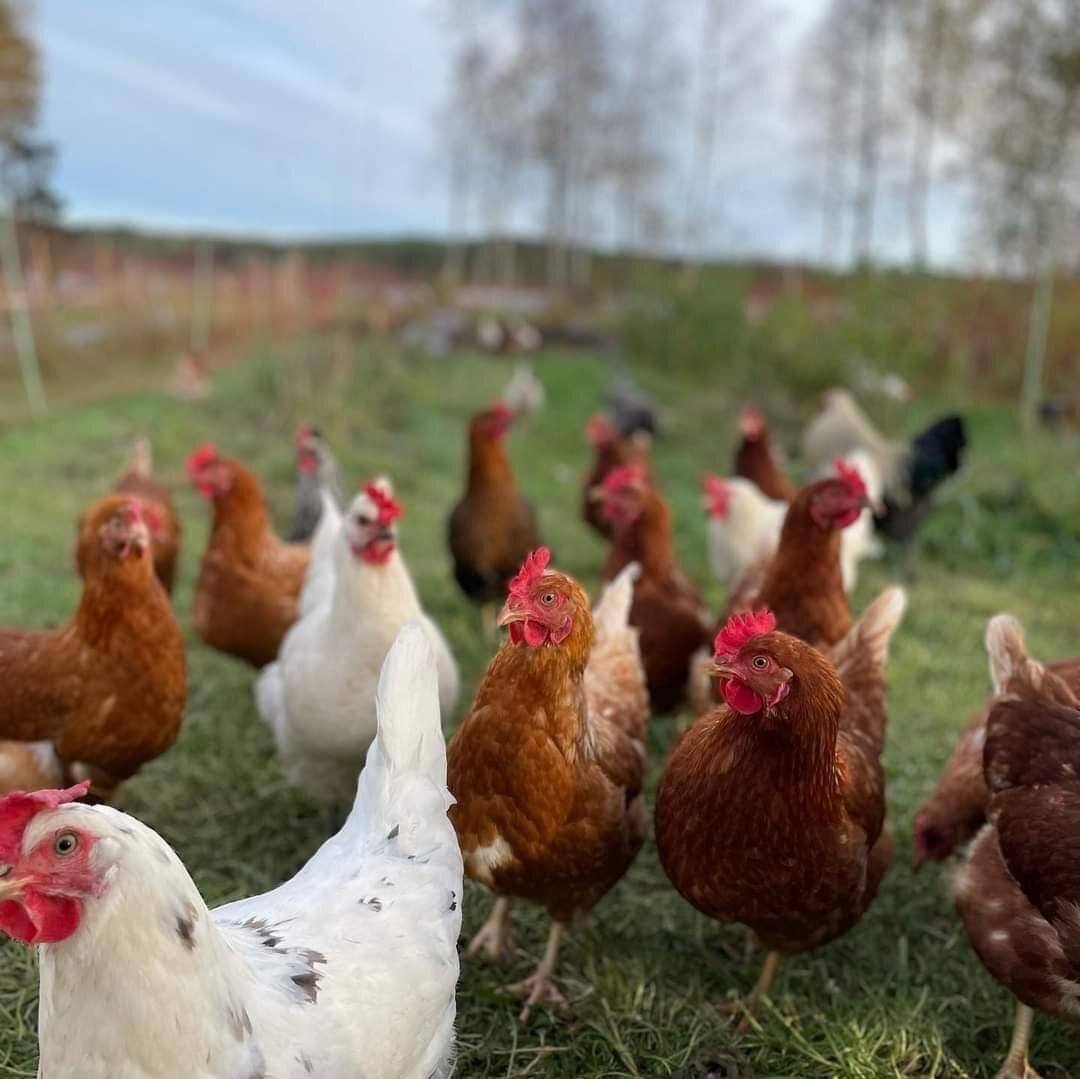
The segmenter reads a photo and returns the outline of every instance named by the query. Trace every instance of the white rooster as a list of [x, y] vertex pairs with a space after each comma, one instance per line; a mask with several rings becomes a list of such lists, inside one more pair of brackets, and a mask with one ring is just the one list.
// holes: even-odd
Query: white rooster
[[379, 731], [358, 784], [353, 809], [341, 833], [327, 841], [295, 878], [266, 894], [209, 911], [185, 868], [166, 842], [146, 825], [110, 807], [75, 803], [86, 786], [0, 798], [0, 928], [27, 944], [40, 945], [39, 1075], [102, 1079], [424, 1079], [449, 1077], [452, 1066], [463, 863], [449, 818], [445, 746], [441, 733], [434, 659], [424, 631], [412, 625], [403, 629], [385, 664], [378, 688]]
[[[442, 715], [451, 714], [459, 691], [459, 674], [445, 638], [422, 610], [413, 582], [398, 549], [396, 519], [403, 513], [385, 481], [368, 484], [353, 501], [338, 528], [331, 547], [331, 569], [320, 585], [323, 591], [313, 609], [303, 613], [285, 637], [277, 661], [264, 669], [255, 685], [257, 709], [271, 729], [289, 781], [307, 790], [314, 799], [330, 806], [347, 803], [376, 730], [374, 690], [382, 662], [402, 625], [411, 621], [421, 623], [435, 655]], [[309, 576], [309, 586], [318, 582]]]

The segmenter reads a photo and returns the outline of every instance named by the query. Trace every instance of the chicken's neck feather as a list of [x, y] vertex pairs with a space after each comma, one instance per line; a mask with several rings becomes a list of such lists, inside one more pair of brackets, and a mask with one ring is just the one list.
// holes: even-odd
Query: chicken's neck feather
[[400, 622], [421, 617], [421, 605], [413, 582], [399, 551], [393, 551], [384, 565], [372, 565], [353, 555], [343, 537], [335, 550], [335, 577], [336, 585], [332, 601], [332, 617], [355, 626], [360, 614], [365, 627], [384, 618]]
[[656, 580], [664, 580], [676, 574], [677, 568], [673, 545], [672, 514], [663, 499], [655, 491], [645, 493], [641, 514], [628, 526], [617, 531], [605, 575], [610, 578], [631, 562], [640, 562], [643, 574]]
[[498, 703], [509, 688], [515, 705], [527, 711], [534, 721], [543, 724], [548, 733], [566, 754], [576, 750], [588, 733], [588, 717], [584, 686], [585, 669], [591, 645], [592, 631], [590, 625], [587, 641], [583, 636], [576, 642], [574, 633], [560, 645], [535, 648], [507, 643], [494, 659], [477, 695], [476, 704]]
[[480, 434], [474, 434], [470, 437], [467, 491], [473, 494], [500, 491], [512, 495], [516, 490], [513, 472], [502, 442]]
[[270, 521], [261, 489], [257, 479], [245, 469], [235, 466], [236, 470], [232, 488], [223, 496], [215, 500], [211, 544], [219, 548], [229, 548], [239, 554], [248, 553], [270, 537], [277, 538]]

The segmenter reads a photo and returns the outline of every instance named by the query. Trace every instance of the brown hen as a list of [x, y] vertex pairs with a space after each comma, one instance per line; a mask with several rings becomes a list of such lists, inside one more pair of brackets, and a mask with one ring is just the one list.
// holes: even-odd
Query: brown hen
[[504, 597], [508, 583], [527, 554], [540, 544], [536, 519], [530, 503], [519, 494], [503, 441], [513, 419], [513, 412], [502, 402], [496, 402], [491, 408], [474, 416], [469, 425], [468, 475], [465, 494], [452, 510], [448, 523], [448, 541], [455, 579], [467, 597], [481, 606], [489, 632], [494, 635], [494, 605]]
[[[987, 719], [996, 701], [992, 697], [966, 724], [946, 765], [933, 790], [916, 815], [914, 822], [913, 862], [917, 870], [927, 859], [944, 860], [959, 846], [971, 839], [985, 822], [989, 794], [983, 774], [983, 756]], [[1073, 695], [1080, 695], [1080, 658], [1042, 665], [1028, 658], [1021, 631], [1002, 622], [992, 620], [987, 630], [987, 645], [991, 662], [991, 675], [1000, 692], [1006, 692], [1014, 661], [1010, 659], [1012, 647], [1022, 649], [1024, 658], [1020, 668], [1025, 679], [1043, 687], [1043, 692], [1066, 704]]]
[[108, 797], [116, 784], [171, 747], [179, 731], [186, 701], [186, 667], [182, 635], [167, 596], [153, 572], [149, 534], [138, 498], [113, 494], [93, 504], [82, 517], [78, 544], [83, 572], [83, 593], [73, 618], [61, 628], [35, 631], [0, 630], [0, 738], [23, 742], [50, 741], [66, 773], [78, 766], [87, 770], [98, 797]]
[[220, 456], [209, 444], [193, 452], [188, 459], [188, 473], [196, 488], [213, 503], [213, 525], [199, 573], [194, 608], [195, 626], [204, 643], [260, 667], [276, 659], [282, 639], [298, 615], [298, 603], [310, 557], [308, 546], [286, 544], [278, 537], [270, 521], [257, 478], [239, 462]]
[[[182, 527], [169, 491], [153, 477], [151, 445], [147, 439], [141, 437], [133, 444], [128, 469], [115, 485], [114, 491], [137, 496], [143, 504], [143, 515], [150, 533], [152, 558], [155, 572], [166, 591], [171, 593], [174, 587]], [[83, 573], [82, 552], [77, 544], [75, 559], [78, 572]], [[81, 520], [77, 527], [77, 536], [81, 531]]]
[[854, 926], [871, 903], [893, 855], [893, 842], [885, 823], [885, 789], [880, 760], [886, 725], [884, 670], [889, 641], [905, 609], [904, 592], [894, 588], [880, 595], [838, 649], [836, 662], [801, 640], [776, 630], [771, 612], [733, 616], [715, 640], [715, 674], [720, 680], [726, 704], [701, 717], [680, 740], [666, 765], [656, 802], [656, 840], [664, 870], [688, 902], [712, 917], [749, 926], [768, 952], [760, 979], [744, 1005], [752, 1013], [772, 983], [780, 956], [798, 954], [821, 946]]
[[649, 453], [649, 436], [641, 432], [624, 438], [606, 417], [598, 414], [589, 419], [586, 429], [586, 437], [595, 454], [594, 462], [584, 479], [582, 502], [582, 517], [586, 524], [601, 536], [610, 540], [612, 533], [612, 524], [604, 514], [602, 498], [598, 497], [598, 489], [607, 475], [615, 468], [632, 467], [640, 470], [646, 481], [651, 482], [651, 469]]
[[1041, 1010], [1071, 1023], [1080, 1023], [1080, 757], [1080, 701], [1062, 680], [1028, 657], [1019, 624], [1008, 615], [992, 618], [986, 637], [1001, 647], [991, 652], [999, 698], [988, 713], [984, 754], [984, 774], [989, 793], [988, 822], [972, 844], [966, 862], [954, 879], [954, 899], [974, 949], [988, 971], [1018, 998], [1018, 1007], [1012, 1042], [997, 1079], [1032, 1079], [1035, 1074], [1026, 1061], [1034, 1009]]
[[448, 747], [448, 785], [457, 802], [449, 811], [461, 844], [466, 873], [492, 890], [497, 898], [491, 917], [469, 946], [469, 955], [483, 947], [495, 959], [509, 954], [509, 901], [515, 897], [545, 906], [553, 922], [545, 956], [530, 979], [511, 988], [525, 996], [523, 1020], [537, 1001], [563, 1002], [552, 980], [562, 931], [577, 917], [587, 914], [625, 873], [642, 845], [647, 825], [642, 793], [648, 706], [634, 632], [627, 629], [633, 569], [628, 569], [607, 591], [597, 610], [596, 629], [586, 594], [571, 577], [546, 569], [549, 553], [543, 548], [530, 556], [512, 582], [499, 622], [509, 627], [509, 638], [489, 665], [470, 711]]
[[693, 654], [709, 640], [709, 617], [702, 600], [681, 569], [674, 552], [672, 515], [665, 501], [638, 468], [625, 467], [611, 470], [603, 482], [603, 511], [613, 528], [612, 546], [604, 567], [604, 579], [611, 580], [629, 564], [637, 562], [642, 568], [635, 587], [629, 622], [639, 629], [641, 650], [653, 711], [663, 711], [675, 707], [684, 696]]
[[740, 440], [736, 449], [734, 465], [734, 474], [750, 480], [769, 498], [791, 502], [798, 490], [776, 461], [770, 443], [770, 439], [765, 417], [758, 409], [748, 406], [741, 411], [739, 418]]

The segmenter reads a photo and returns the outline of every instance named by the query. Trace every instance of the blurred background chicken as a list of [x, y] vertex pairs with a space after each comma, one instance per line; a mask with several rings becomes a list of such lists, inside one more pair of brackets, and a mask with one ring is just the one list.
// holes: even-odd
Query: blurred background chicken
[[[159, 835], [138, 820], [107, 807], [71, 804], [86, 788], [10, 795], [0, 801], [0, 862], [11, 869], [0, 881], [0, 929], [26, 944], [40, 946], [40, 1073], [95, 1079], [119, 1076], [354, 1077], [360, 1061], [365, 1075], [449, 1079], [453, 1066], [457, 941], [461, 923], [462, 862], [446, 810], [453, 800], [448, 791], [433, 658], [421, 629], [406, 627], [388, 657], [376, 693], [379, 733], [358, 784], [353, 809], [340, 833], [326, 842], [293, 878], [272, 891], [209, 911], [182, 862]], [[109, 986], [107, 995], [87, 991], [89, 986]]]
[[625, 437], [640, 433], [655, 439], [660, 429], [657, 405], [652, 397], [637, 385], [626, 370], [620, 370], [612, 376], [607, 386], [604, 403], [619, 433]]
[[618, 467], [632, 467], [638, 470], [651, 482], [650, 435], [638, 432], [628, 437], [621, 435], [614, 423], [602, 414], [596, 413], [587, 421], [585, 433], [587, 442], [594, 452], [594, 461], [585, 476], [582, 497], [582, 516], [585, 523], [606, 540], [611, 538], [612, 524], [604, 514], [602, 499], [597, 497], [597, 490], [609, 472]]
[[512, 467], [505, 450], [504, 439], [514, 419], [512, 410], [502, 401], [496, 401], [490, 408], [473, 416], [469, 424], [467, 477], [465, 493], [452, 509], [448, 523], [448, 542], [455, 580], [467, 597], [481, 606], [486, 631], [494, 638], [494, 605], [505, 595], [506, 587], [528, 552], [539, 545], [538, 523], [531, 504], [518, 491]]
[[425, 631], [437, 669], [441, 715], [448, 719], [456, 703], [459, 685], [457, 668], [444, 637], [423, 611], [411, 577], [399, 550], [397, 521], [403, 512], [387, 480], [367, 484], [353, 500], [338, 527], [333, 547], [334, 571], [330, 594], [314, 609], [302, 615], [286, 635], [277, 660], [263, 669], [256, 683], [255, 695], [259, 712], [271, 730], [288, 779], [321, 803], [333, 806], [347, 804], [376, 731], [375, 689], [383, 662], [403, 626], [414, 622]]
[[[142, 507], [143, 517], [149, 531], [152, 557], [155, 573], [167, 592], [171, 594], [175, 582], [182, 529], [181, 523], [169, 490], [154, 478], [151, 443], [148, 438], [137, 438], [133, 444], [127, 469], [114, 486], [114, 491], [139, 497]], [[78, 550], [75, 558], [78, 564]]]
[[323, 512], [324, 495], [328, 497], [340, 508], [343, 498], [338, 464], [329, 444], [318, 427], [305, 424], [298, 428], [294, 438], [297, 472], [296, 506], [293, 524], [287, 537], [289, 542], [307, 542], [312, 538]]
[[298, 603], [310, 557], [309, 547], [284, 543], [273, 529], [257, 478], [236, 460], [219, 455], [214, 445], [204, 445], [188, 456], [187, 469], [190, 480], [213, 507], [213, 523], [197, 581], [194, 611], [195, 626], [204, 643], [260, 667], [275, 659], [283, 637], [298, 615]]
[[796, 488], [775, 457], [765, 416], [760, 410], [751, 406], [745, 406], [739, 414], [740, 439], [736, 448], [734, 464], [734, 474], [752, 481], [768, 498], [789, 502], [795, 497]]
[[[187, 683], [183, 639], [168, 597], [154, 573], [148, 532], [139, 498], [114, 493], [92, 504], [81, 518], [77, 558], [83, 572], [82, 596], [73, 617], [60, 628], [31, 631], [0, 629], [0, 739], [50, 743], [65, 775], [92, 778], [95, 797], [110, 798], [116, 786], [172, 746], [180, 730], [186, 701]], [[51, 773], [49, 753], [41, 746], [34, 756]], [[31, 763], [26, 757], [16, 762], [27, 777]]]
[[544, 407], [546, 396], [543, 384], [536, 375], [531, 363], [520, 362], [515, 365], [513, 374], [505, 387], [501, 398], [511, 410], [516, 418], [525, 419], [533, 417]]
[[604, 580], [611, 581], [631, 563], [640, 565], [629, 620], [637, 628], [653, 711], [671, 710], [683, 699], [693, 656], [709, 637], [709, 617], [703, 601], [679, 565], [673, 543], [673, 520], [669, 507], [655, 487], [648, 484], [640, 468], [624, 467], [610, 471], [596, 492], [612, 531], [611, 547], [603, 569]]
[[910, 572], [914, 555], [911, 545], [920, 526], [933, 507], [933, 496], [942, 483], [959, 471], [967, 444], [966, 425], [960, 415], [948, 415], [934, 422], [909, 442], [889, 440], [877, 430], [849, 392], [840, 388], [825, 393], [821, 410], [804, 432], [803, 451], [808, 464], [815, 471], [822, 470], [836, 457], [859, 451], [866, 453], [874, 463], [882, 484], [882, 505], [875, 513], [875, 525], [885, 535], [904, 546]]

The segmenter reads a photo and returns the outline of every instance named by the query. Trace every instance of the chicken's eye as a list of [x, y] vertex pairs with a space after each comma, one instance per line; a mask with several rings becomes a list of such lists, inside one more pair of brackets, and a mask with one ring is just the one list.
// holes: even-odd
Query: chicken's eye
[[540, 596], [540, 601], [542, 605], [549, 606], [555, 602], [556, 597], [555, 593], [549, 591]]
[[57, 837], [54, 843], [54, 850], [56, 854], [63, 856], [72, 854], [78, 848], [78, 837], [72, 833], [65, 833]]
[[372, 523], [370, 518], [359, 514], [356, 518], [356, 523], [362, 527], [367, 527]]
[[769, 665], [769, 661], [767, 657], [763, 655], [758, 655], [753, 658], [752, 665], [756, 670], [763, 671], [767, 669]]

